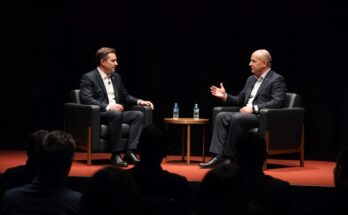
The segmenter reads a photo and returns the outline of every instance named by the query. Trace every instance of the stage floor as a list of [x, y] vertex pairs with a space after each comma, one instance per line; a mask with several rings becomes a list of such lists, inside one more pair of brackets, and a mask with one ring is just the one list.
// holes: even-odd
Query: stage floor
[[[305, 166], [300, 168], [298, 160], [290, 160], [270, 159], [268, 162], [270, 167], [265, 171], [265, 173], [274, 177], [288, 181], [291, 185], [305, 186], [334, 187], [333, 178], [333, 170], [335, 163], [333, 162], [321, 161], [305, 160]], [[188, 180], [194, 182], [199, 182], [210, 169], [200, 169], [197, 162], [201, 162], [202, 157], [192, 156], [190, 165], [181, 162], [181, 157], [177, 155], [169, 155], [162, 165], [164, 169], [187, 177]], [[93, 154], [93, 165], [89, 166], [86, 163], [86, 153], [78, 152], [75, 155], [75, 160], [69, 175], [73, 177], [89, 177], [102, 167], [107, 165], [108, 159], [110, 158], [110, 154], [102, 153]], [[24, 164], [26, 160], [26, 154], [24, 150], [0, 150], [0, 173], [3, 173], [7, 168], [19, 165]], [[131, 164], [127, 169], [132, 167]]]

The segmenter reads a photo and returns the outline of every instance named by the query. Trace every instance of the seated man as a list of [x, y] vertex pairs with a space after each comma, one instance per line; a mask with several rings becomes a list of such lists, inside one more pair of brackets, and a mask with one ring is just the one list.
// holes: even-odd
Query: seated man
[[[143, 126], [144, 116], [141, 111], [126, 111], [124, 106], [137, 104], [148, 107], [152, 109], [154, 108], [153, 104], [149, 101], [145, 101], [134, 97], [129, 94], [124, 86], [119, 74], [115, 73], [115, 70], [118, 64], [116, 54], [116, 50], [112, 48], [104, 47], [97, 51], [96, 55], [98, 67], [82, 76], [80, 86], [80, 98], [82, 104], [92, 105], [96, 105], [100, 106], [101, 114], [101, 123], [108, 124], [109, 141], [111, 145], [112, 154], [111, 159], [111, 163], [116, 166], [123, 167], [129, 166], [127, 162], [134, 164], [140, 161], [133, 152], [137, 148], [138, 140]], [[128, 144], [124, 145], [121, 140], [122, 123], [126, 123], [130, 125], [129, 133]], [[125, 151], [126, 153], [125, 158], [121, 158], [120, 154]]]
[[52, 131], [45, 136], [43, 141], [39, 142], [37, 148], [38, 174], [35, 178], [32, 183], [6, 191], [0, 203], [0, 214], [4, 215], [17, 214], [53, 214], [68, 215], [78, 214], [81, 194], [80, 193], [69, 189], [64, 186], [64, 182], [70, 170], [73, 161], [75, 141], [71, 135], [61, 131]]
[[216, 116], [211, 143], [209, 151], [215, 155], [211, 160], [205, 163], [199, 163], [200, 167], [205, 168], [210, 168], [224, 161], [224, 159], [234, 159], [235, 155], [235, 144], [238, 137], [245, 131], [249, 129], [256, 128], [258, 125], [258, 114], [260, 109], [267, 108], [281, 108], [283, 105], [286, 98], [286, 85], [285, 80], [282, 76], [271, 69], [271, 56], [267, 50], [262, 49], [253, 52], [249, 65], [253, 74], [248, 78], [242, 91], [236, 96], [228, 95], [222, 83], [220, 84], [220, 88], [215, 86], [210, 87], [212, 95], [217, 97], [223, 100], [225, 106], [229, 106], [233, 105], [241, 107], [239, 112], [219, 112]]

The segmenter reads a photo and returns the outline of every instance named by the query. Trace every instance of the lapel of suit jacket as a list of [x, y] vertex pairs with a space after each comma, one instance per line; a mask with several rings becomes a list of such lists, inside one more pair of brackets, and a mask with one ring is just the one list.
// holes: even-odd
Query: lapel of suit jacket
[[116, 102], [119, 102], [119, 96], [117, 86], [117, 82], [115, 74], [112, 74], [111, 76], [111, 80], [112, 82], [115, 95], [115, 98]]
[[270, 79], [272, 74], [272, 70], [270, 70], [262, 82], [255, 96], [255, 100], [259, 94], [267, 84], [269, 80]]
[[96, 68], [95, 73], [96, 79], [99, 85], [102, 89], [104, 94], [106, 97], [107, 98], [108, 98], [107, 93], [104, 82], [100, 74], [99, 73], [99, 72]]

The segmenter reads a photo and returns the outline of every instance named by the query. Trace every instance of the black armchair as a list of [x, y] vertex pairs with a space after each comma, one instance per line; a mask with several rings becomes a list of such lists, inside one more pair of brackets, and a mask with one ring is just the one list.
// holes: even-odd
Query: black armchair
[[[304, 115], [305, 109], [302, 107], [300, 107], [301, 97], [300, 95], [293, 93], [287, 93], [284, 108], [278, 109], [261, 109], [259, 115], [259, 127], [252, 129], [247, 132], [257, 132], [262, 135], [265, 139], [267, 146], [268, 155], [281, 154], [295, 153], [299, 153], [300, 157], [300, 166], [304, 166]], [[213, 107], [213, 122], [215, 121], [215, 117], [217, 113], [224, 111], [239, 111], [240, 107]]]
[[[111, 152], [110, 146], [108, 140], [107, 130], [107, 125], [100, 124], [100, 107], [96, 105], [85, 105], [81, 104], [79, 96], [80, 90], [78, 89], [73, 89], [70, 94], [70, 102], [64, 104], [64, 129], [68, 132], [73, 135], [79, 149], [87, 150], [87, 164], [91, 166], [92, 158], [92, 154], [99, 152]], [[144, 114], [144, 127], [153, 123], [153, 111], [149, 108], [144, 107], [135, 105], [129, 108], [135, 110], [141, 110]], [[129, 124], [122, 124], [122, 141], [128, 141], [129, 128]]]

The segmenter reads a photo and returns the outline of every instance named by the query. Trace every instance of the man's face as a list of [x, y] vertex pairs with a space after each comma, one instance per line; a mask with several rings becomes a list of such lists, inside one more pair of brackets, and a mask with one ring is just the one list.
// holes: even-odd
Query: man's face
[[251, 57], [251, 59], [249, 65], [251, 69], [251, 72], [257, 76], [258, 76], [262, 75], [264, 71], [267, 66], [267, 62], [263, 60], [261, 60], [260, 56], [259, 56], [255, 53], [253, 53]]
[[103, 69], [104, 72], [108, 74], [114, 73], [116, 68], [118, 64], [117, 62], [117, 58], [115, 53], [109, 53], [106, 59], [101, 61], [101, 65]]

